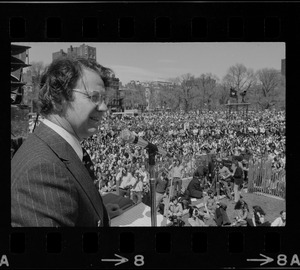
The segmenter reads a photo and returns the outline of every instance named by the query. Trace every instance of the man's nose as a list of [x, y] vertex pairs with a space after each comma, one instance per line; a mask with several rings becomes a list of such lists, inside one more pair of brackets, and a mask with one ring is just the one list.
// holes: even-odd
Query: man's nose
[[104, 103], [106, 102], [102, 102], [97, 105], [97, 110], [100, 111], [107, 111], [108, 109], [106, 104]]

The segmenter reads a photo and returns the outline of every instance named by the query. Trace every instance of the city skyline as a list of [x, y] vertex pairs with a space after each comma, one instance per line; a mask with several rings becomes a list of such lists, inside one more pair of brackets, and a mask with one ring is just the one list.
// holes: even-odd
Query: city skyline
[[91, 43], [87, 42], [65, 43], [56, 43], [26, 42], [18, 43], [14, 42], [14, 44], [30, 46], [29, 53], [29, 62], [37, 62], [41, 61], [46, 65], [50, 64], [52, 60], [52, 53], [56, 52], [62, 49], [66, 52], [70, 46], [77, 47], [83, 44], [96, 48], [97, 60], [100, 64], [112, 69], [123, 85], [133, 80], [142, 82], [151, 81], [165, 81], [189, 73], [195, 76], [208, 73], [217, 76], [221, 81], [226, 74], [229, 67], [238, 64], [242, 64], [256, 71], [263, 68], [273, 68], [279, 71], [281, 70], [281, 60], [285, 58], [285, 43], [281, 42], [257, 42], [227, 43], [223, 42], [209, 43]]

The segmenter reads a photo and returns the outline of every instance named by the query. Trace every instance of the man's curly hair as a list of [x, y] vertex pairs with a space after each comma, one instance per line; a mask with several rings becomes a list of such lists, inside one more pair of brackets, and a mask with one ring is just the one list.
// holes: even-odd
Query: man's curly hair
[[112, 78], [114, 74], [112, 70], [108, 68], [102, 66], [92, 59], [87, 59], [78, 57], [65, 56], [58, 58], [51, 63], [45, 71], [42, 76], [40, 84], [39, 100], [38, 101], [39, 109], [39, 113], [43, 115], [49, 115], [53, 110], [53, 102], [61, 104], [63, 98], [68, 101], [73, 101], [73, 92], [72, 90], [76, 85], [78, 81], [81, 77], [84, 69], [85, 68], [92, 70], [98, 73], [104, 83], [105, 87], [108, 87], [110, 83], [110, 79]]

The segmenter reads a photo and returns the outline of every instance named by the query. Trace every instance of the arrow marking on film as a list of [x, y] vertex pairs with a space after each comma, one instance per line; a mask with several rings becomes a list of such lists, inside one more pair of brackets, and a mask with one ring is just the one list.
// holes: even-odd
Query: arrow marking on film
[[275, 260], [274, 259], [262, 254], [259, 255], [265, 257], [261, 259], [247, 259], [247, 261], [258, 261], [263, 262], [259, 265], [261, 266], [263, 265], [271, 262]]
[[123, 263], [128, 262], [128, 259], [117, 254], [114, 254], [115, 256], [119, 258], [120, 259], [103, 259], [100, 261], [113, 262], [118, 262], [114, 265], [116, 266]]

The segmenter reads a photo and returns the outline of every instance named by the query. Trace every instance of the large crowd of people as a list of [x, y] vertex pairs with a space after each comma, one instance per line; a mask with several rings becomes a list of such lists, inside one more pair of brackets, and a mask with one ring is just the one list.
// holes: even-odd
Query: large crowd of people
[[[87, 150], [94, 164], [94, 171], [97, 178], [95, 182], [101, 194], [109, 192], [116, 192], [120, 195], [130, 198], [136, 203], [149, 201], [148, 152], [135, 144], [124, 144], [119, 137], [120, 131], [126, 128], [140, 136], [145, 140], [157, 145], [169, 152], [168, 156], [157, 155], [155, 168], [157, 181], [156, 196], [156, 203], [158, 211], [165, 212], [159, 206], [168, 195], [173, 197], [168, 204], [173, 209], [181, 208], [172, 206], [176, 197], [182, 206], [182, 211], [189, 212], [191, 221], [193, 212], [187, 198], [192, 197], [188, 190], [200, 182], [200, 190], [193, 190], [198, 198], [211, 197], [206, 193], [211, 192], [219, 198], [220, 186], [224, 189], [224, 194], [237, 205], [245, 205], [240, 197], [240, 189], [247, 180], [247, 165], [249, 160], [255, 162], [265, 158], [271, 162], [273, 171], [285, 170], [285, 111], [249, 111], [247, 116], [234, 112], [229, 115], [227, 111], [208, 111], [199, 113], [195, 112], [184, 113], [176, 112], [166, 112], [146, 113], [133, 117], [107, 115], [98, 133], [82, 142], [82, 146]], [[228, 225], [229, 221], [226, 217], [226, 206], [217, 199], [212, 211], [208, 208], [203, 212], [210, 216], [214, 216], [215, 223], [220, 225]], [[205, 165], [196, 161], [209, 154], [214, 159]], [[184, 188], [182, 184], [182, 178], [192, 177], [189, 187]], [[228, 160], [228, 157], [238, 157], [228, 167], [224, 160]], [[243, 226], [247, 223], [237, 220], [229, 223]], [[215, 182], [215, 172], [222, 181]], [[244, 219], [247, 215], [244, 211], [239, 218]], [[172, 190], [167, 190], [172, 179]], [[254, 224], [253, 221], [246, 224]], [[202, 212], [198, 209], [197, 214]], [[213, 168], [217, 166], [217, 171]]]

